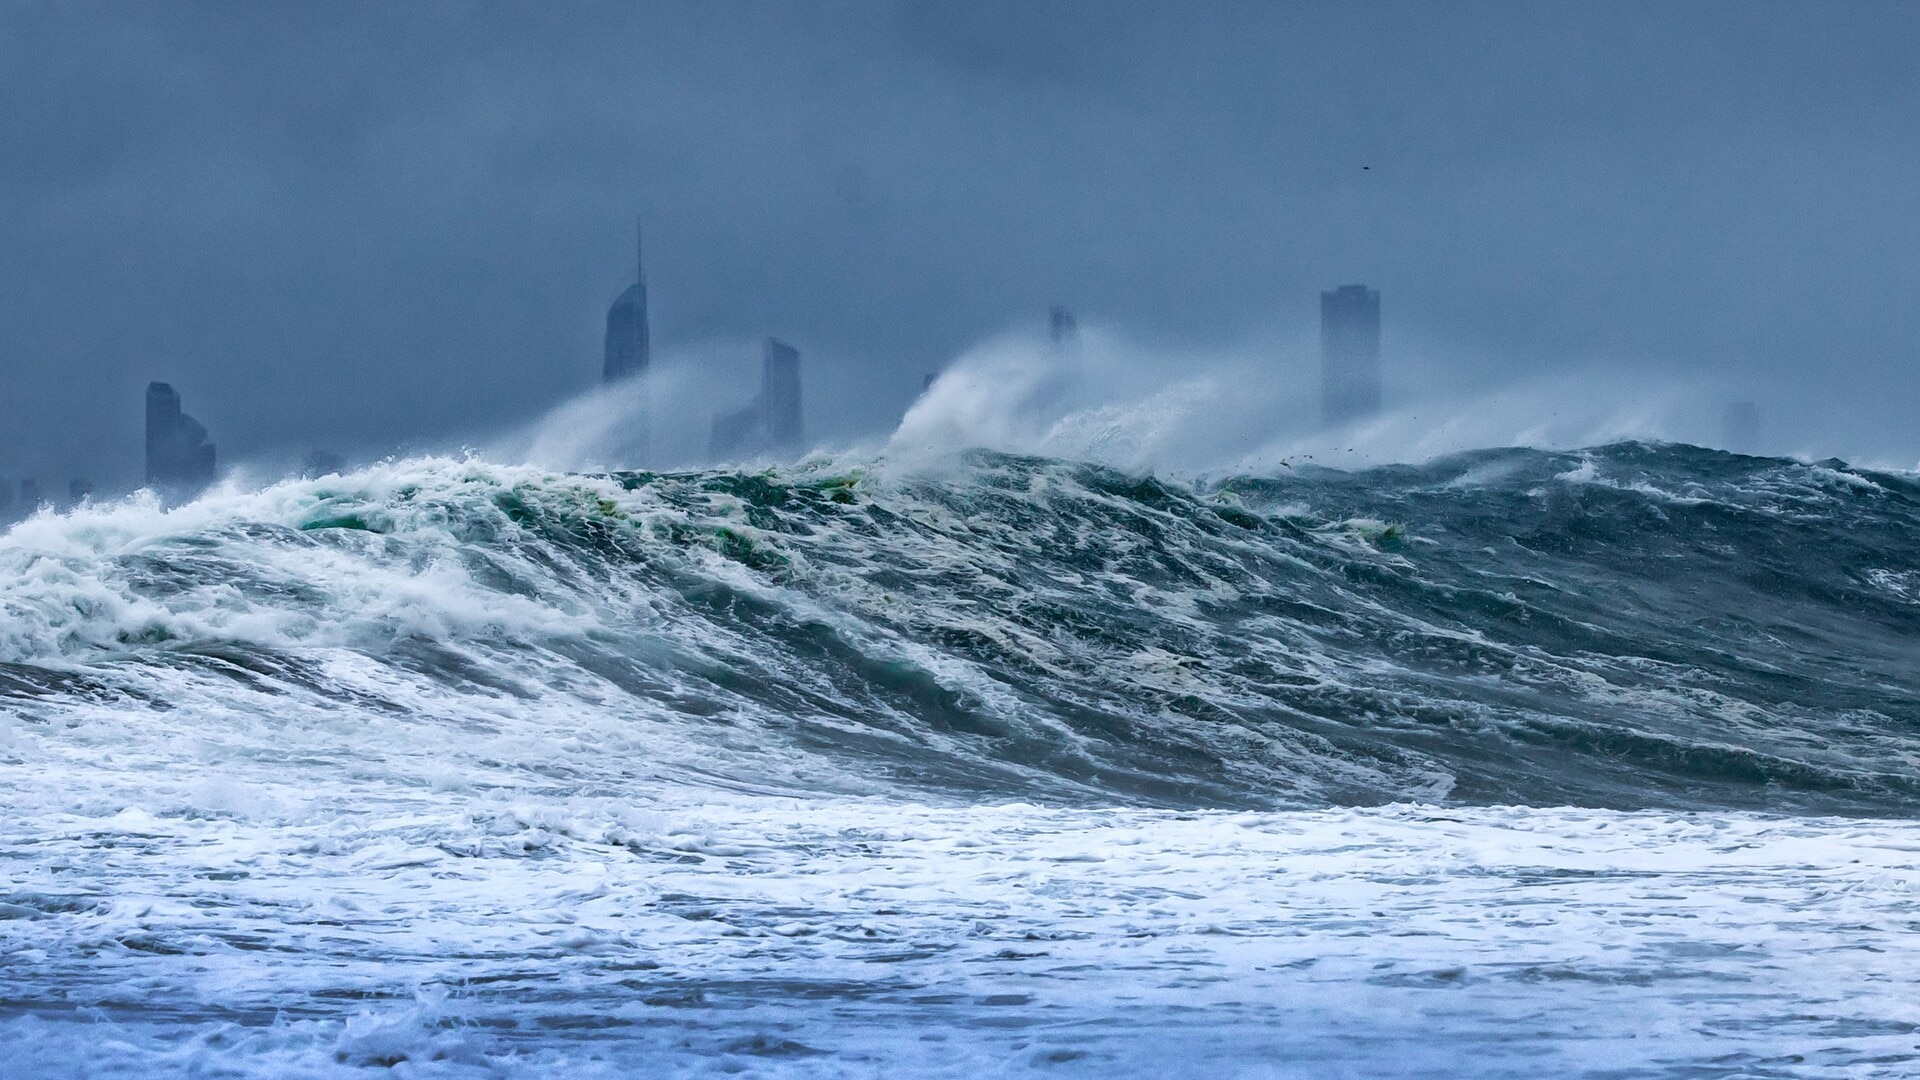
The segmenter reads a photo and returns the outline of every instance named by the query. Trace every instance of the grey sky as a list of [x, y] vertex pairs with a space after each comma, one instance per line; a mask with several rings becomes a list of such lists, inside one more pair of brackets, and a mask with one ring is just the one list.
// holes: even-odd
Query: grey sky
[[1384, 290], [1391, 366], [1430, 345], [1453, 381], [1482, 384], [1562, 365], [1740, 381], [1774, 418], [1833, 433], [1833, 449], [1920, 455], [1912, 414], [1920, 384], [1920, 6], [1909, 3], [1367, 4], [1024, 2], [520, 4], [64, 4], [0, 1], [0, 475], [131, 483], [138, 471], [140, 392], [150, 378], [172, 381], [232, 459], [325, 447], [360, 453], [467, 437], [517, 423], [594, 382], [604, 309], [630, 275], [632, 215], [646, 215], [656, 349], [784, 336], [807, 353], [809, 424], [830, 435], [886, 429], [942, 360], [1058, 300], [1147, 340], [1218, 346], [1309, 324], [1321, 287], [1362, 280]]

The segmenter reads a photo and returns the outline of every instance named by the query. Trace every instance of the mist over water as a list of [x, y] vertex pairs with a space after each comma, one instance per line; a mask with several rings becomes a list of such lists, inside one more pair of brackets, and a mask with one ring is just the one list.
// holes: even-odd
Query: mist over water
[[[1279, 334], [1211, 350], [1140, 341], [1124, 330], [1093, 322], [1070, 343], [1053, 342], [1037, 329], [1008, 331], [985, 340], [944, 363], [889, 433], [812, 439], [811, 450], [843, 460], [884, 460], [896, 467], [926, 466], [973, 448], [1097, 463], [1126, 471], [1181, 476], [1267, 474], [1309, 463], [1343, 469], [1412, 462], [1488, 447], [1570, 449], [1639, 439], [1718, 447], [1728, 442], [1726, 388], [1709, 383], [1585, 368], [1513, 381], [1462, 380], [1447, 349], [1403, 345], [1389, 366], [1386, 408], [1376, 415], [1340, 425], [1320, 421], [1318, 345]], [[647, 378], [586, 392], [509, 434], [476, 440], [486, 458], [567, 470], [670, 469], [714, 465], [707, 444], [713, 417], [752, 398], [751, 347], [742, 343], [667, 351]], [[1777, 425], [1748, 449], [1813, 456], [1848, 456], [1834, 446]], [[803, 367], [803, 388], [810, 416], [832, 406]], [[1866, 454], [1866, 463], [1910, 465]]]
[[1096, 324], [1067, 346], [1024, 335], [1005, 335], [960, 355], [910, 409], [885, 446], [890, 456], [913, 455], [970, 447], [1101, 462], [1121, 469], [1178, 473], [1263, 472], [1308, 461], [1339, 468], [1421, 460], [1466, 450], [1505, 446], [1564, 449], [1638, 439], [1715, 444], [1718, 412], [1710, 389], [1651, 377], [1610, 378], [1591, 369], [1494, 385], [1449, 385], [1447, 361], [1407, 348], [1390, 371], [1387, 407], [1378, 415], [1338, 426], [1320, 422], [1318, 350], [1302, 340], [1266, 339], [1211, 353], [1139, 344], [1121, 333]]

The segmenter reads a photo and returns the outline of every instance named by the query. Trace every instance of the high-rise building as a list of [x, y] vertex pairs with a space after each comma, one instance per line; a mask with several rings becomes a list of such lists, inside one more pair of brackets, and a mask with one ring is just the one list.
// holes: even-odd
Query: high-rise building
[[1381, 406], [1381, 374], [1380, 293], [1363, 285], [1346, 285], [1321, 294], [1323, 414], [1328, 422], [1338, 423], [1373, 415]]
[[216, 474], [216, 447], [207, 440], [207, 431], [198, 421], [182, 412], [180, 395], [167, 383], [152, 382], [146, 392], [146, 481], [149, 486], [170, 494], [183, 495], [194, 493], [213, 481]]
[[637, 280], [615, 300], [608, 312], [603, 367], [603, 381], [610, 383], [645, 374], [650, 367], [650, 331], [648, 313], [648, 299], [643, 256], [637, 236], [636, 253]]
[[1761, 438], [1761, 421], [1758, 405], [1751, 401], [1736, 401], [1727, 407], [1724, 418], [1725, 436], [1725, 448], [1731, 452], [1749, 455], [1757, 453]]
[[340, 454], [323, 449], [314, 449], [305, 458], [301, 472], [301, 477], [310, 479], [343, 472], [345, 467], [345, 460]]
[[762, 441], [759, 437], [761, 430], [761, 401], [757, 398], [741, 408], [717, 415], [710, 426], [709, 456], [716, 460], [724, 460], [749, 454], [759, 449]]
[[1049, 337], [1054, 347], [1065, 349], [1077, 345], [1079, 331], [1077, 321], [1068, 308], [1062, 305], [1053, 305], [1049, 312]]
[[72, 478], [68, 486], [68, 499], [70, 503], [76, 505], [89, 499], [95, 493], [95, 487], [90, 480], [83, 478]]
[[763, 343], [762, 396], [765, 426], [769, 449], [796, 449], [803, 440], [799, 352], [792, 346], [769, 336]]
[[763, 344], [761, 389], [758, 395], [744, 407], [717, 416], [712, 423], [709, 450], [713, 458], [726, 458], [758, 453], [798, 449], [804, 442], [798, 350], [790, 345], [769, 336]]

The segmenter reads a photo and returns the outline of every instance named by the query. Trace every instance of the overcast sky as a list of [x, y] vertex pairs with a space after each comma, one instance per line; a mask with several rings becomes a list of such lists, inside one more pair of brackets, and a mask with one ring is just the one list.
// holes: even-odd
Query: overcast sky
[[0, 477], [90, 475], [109, 487], [138, 477], [142, 387], [170, 380], [233, 460], [325, 447], [360, 454], [467, 438], [517, 424], [595, 383], [606, 305], [630, 279], [633, 217], [645, 216], [656, 349], [751, 359], [754, 340], [777, 333], [806, 354], [809, 426], [829, 436], [886, 430], [943, 361], [1059, 301], [1148, 343], [1223, 349], [1311, 328], [1320, 288], [1365, 281], [1385, 294], [1389, 373], [1444, 355], [1443, 378], [1477, 386], [1556, 369], [1708, 379], [1755, 400], [1779, 426], [1831, 434], [1832, 451], [1920, 455], [1920, 3], [1123, 3], [1112, 0], [823, 3], [0, 3]]

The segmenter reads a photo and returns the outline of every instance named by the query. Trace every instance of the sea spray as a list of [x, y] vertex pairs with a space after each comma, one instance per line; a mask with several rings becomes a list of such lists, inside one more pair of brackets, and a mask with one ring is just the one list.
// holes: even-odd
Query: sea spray
[[[89, 708], [63, 685], [169, 708], [196, 701], [244, 714], [302, 711], [344, 719], [373, 706], [470, 723], [516, 699], [572, 716], [579, 730], [658, 740], [678, 767], [783, 790], [889, 790], [1238, 806], [1305, 806], [1413, 797], [1615, 805], [1800, 807], [1903, 812], [1914, 800], [1916, 606], [1904, 584], [1916, 562], [1916, 486], [1912, 477], [1651, 444], [1622, 444], [1583, 452], [1493, 451], [1368, 472], [1317, 470], [1199, 483], [1136, 476], [1098, 466], [978, 452], [939, 470], [819, 459], [798, 470], [571, 475], [469, 459], [399, 460], [343, 476], [220, 493], [171, 512], [142, 500], [35, 519], [6, 536], [0, 660], [43, 712]], [[348, 668], [381, 688], [332, 684]]]

